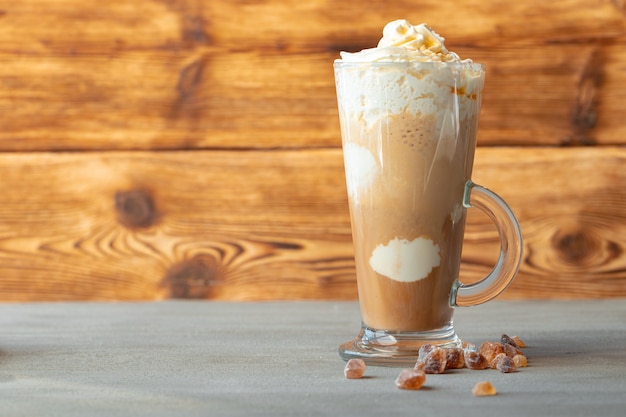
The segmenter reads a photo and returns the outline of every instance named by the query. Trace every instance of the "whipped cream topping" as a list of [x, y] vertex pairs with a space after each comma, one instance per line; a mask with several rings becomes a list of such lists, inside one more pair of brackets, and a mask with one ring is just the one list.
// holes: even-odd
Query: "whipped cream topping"
[[388, 23], [383, 30], [383, 36], [380, 40], [377, 47], [366, 49], [355, 53], [341, 52], [341, 60], [348, 62], [397, 62], [408, 61], [431, 62], [471, 62], [471, 60], [462, 61], [456, 53], [447, 50], [444, 43], [445, 39], [435, 32], [424, 23], [414, 26], [406, 20], [400, 19]]
[[442, 121], [454, 111], [453, 116], [461, 121], [477, 112], [476, 99], [482, 89], [484, 80], [482, 65], [472, 63], [471, 59], [461, 60], [457, 54], [448, 50], [445, 45], [444, 39], [425, 24], [413, 25], [406, 20], [395, 20], [386, 25], [377, 47], [366, 49], [356, 53], [341, 52], [341, 59], [336, 60], [336, 64], [365, 64], [406, 63], [411, 66], [364, 66], [356, 65], [336, 75], [340, 81], [341, 87], [338, 93], [346, 110], [350, 113], [350, 117], [360, 120], [370, 129], [379, 121], [391, 114], [408, 113], [414, 115], [435, 115], [437, 126], [443, 126]]

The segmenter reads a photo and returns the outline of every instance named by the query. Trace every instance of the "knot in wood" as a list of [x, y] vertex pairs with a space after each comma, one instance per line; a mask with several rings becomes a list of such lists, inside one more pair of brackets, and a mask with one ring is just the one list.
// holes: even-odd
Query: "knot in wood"
[[154, 224], [156, 216], [154, 203], [150, 194], [143, 190], [132, 190], [128, 191], [120, 191], [115, 194], [115, 206], [119, 223], [130, 228], [147, 228]]
[[572, 264], [582, 265], [592, 261], [594, 256], [598, 254], [600, 248], [597, 239], [591, 234], [581, 230], [571, 231], [556, 234], [554, 238], [553, 243], [555, 248], [563, 261]]
[[197, 44], [205, 44], [205, 45], [210, 43], [210, 39], [205, 30], [207, 23], [203, 17], [195, 15], [184, 15], [182, 21], [182, 36], [183, 40]]
[[196, 256], [190, 259], [182, 261], [171, 266], [160, 283], [167, 291], [170, 298], [177, 298], [206, 299], [211, 297], [212, 290], [217, 281], [221, 281], [224, 278], [219, 264], [212, 256]]

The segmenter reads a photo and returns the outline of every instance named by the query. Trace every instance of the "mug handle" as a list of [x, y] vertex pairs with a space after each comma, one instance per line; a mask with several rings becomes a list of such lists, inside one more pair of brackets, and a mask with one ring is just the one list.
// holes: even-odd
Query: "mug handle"
[[476, 305], [486, 302], [494, 298], [506, 289], [518, 272], [521, 263], [523, 250], [523, 242], [521, 230], [518, 221], [510, 208], [501, 197], [488, 189], [474, 183], [470, 180], [466, 182], [463, 203], [465, 208], [475, 207], [484, 211], [496, 225], [500, 240], [500, 252], [498, 260], [492, 271], [483, 280], [470, 284], [463, 284], [457, 279], [453, 285], [450, 295], [450, 305], [454, 307], [464, 307]]

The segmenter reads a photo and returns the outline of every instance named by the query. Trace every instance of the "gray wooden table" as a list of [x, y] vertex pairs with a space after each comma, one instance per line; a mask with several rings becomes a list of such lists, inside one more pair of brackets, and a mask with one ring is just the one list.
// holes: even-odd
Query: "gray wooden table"
[[[429, 375], [425, 386], [419, 391], [401, 391], [393, 385], [400, 368], [369, 367], [363, 380], [346, 380], [343, 376], [343, 363], [337, 353], [337, 345], [355, 335], [359, 325], [358, 304], [349, 302], [298, 302], [238, 303], [171, 301], [152, 303], [100, 303], [0, 304], [0, 416], [275, 416], [288, 415], [377, 416], [424, 415], [503, 416], [626, 416], [626, 300], [604, 301], [548, 302], [496, 302], [456, 311], [456, 329], [462, 338], [471, 341], [497, 340], [502, 332], [523, 337], [530, 366], [510, 375], [491, 370], [479, 371], [462, 370], [440, 375]], [[476, 381], [489, 379], [499, 391], [495, 397], [472, 397], [471, 390]]]

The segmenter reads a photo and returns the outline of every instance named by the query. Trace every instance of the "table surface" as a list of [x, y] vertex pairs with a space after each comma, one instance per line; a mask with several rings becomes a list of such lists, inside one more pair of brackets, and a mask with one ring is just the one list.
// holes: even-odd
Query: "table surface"
[[[354, 302], [300, 302], [232, 303], [201, 301], [171, 301], [144, 303], [56, 303], [0, 304], [0, 416], [172, 416], [389, 415], [535, 416], [626, 416], [626, 300], [589, 301], [494, 301], [477, 307], [458, 309], [455, 313], [455, 327], [462, 338], [475, 343], [499, 339], [500, 334], [519, 335], [527, 344], [528, 367], [507, 375], [494, 370], [473, 371], [464, 369], [440, 375], [428, 375], [425, 386], [419, 392], [396, 389], [394, 381], [401, 368], [367, 367], [365, 379], [348, 380], [343, 377], [344, 363], [337, 354], [337, 345], [355, 336], [359, 326], [358, 304]], [[494, 397], [474, 397], [471, 392], [474, 383], [489, 379], [499, 392]]]

